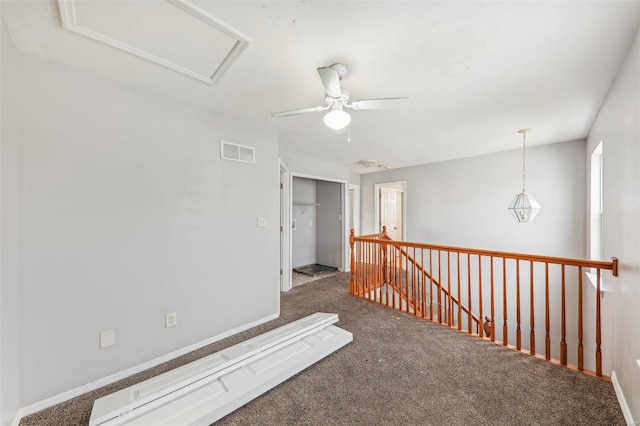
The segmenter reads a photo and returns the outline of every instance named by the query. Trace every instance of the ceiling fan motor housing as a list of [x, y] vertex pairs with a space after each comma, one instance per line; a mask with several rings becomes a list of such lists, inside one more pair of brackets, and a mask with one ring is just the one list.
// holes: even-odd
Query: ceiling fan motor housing
[[325, 99], [326, 103], [330, 106], [332, 106], [335, 104], [343, 105], [348, 103], [350, 99], [350, 95], [348, 91], [346, 89], [342, 88], [341, 89], [341, 95], [339, 98], [335, 98], [328, 95]]

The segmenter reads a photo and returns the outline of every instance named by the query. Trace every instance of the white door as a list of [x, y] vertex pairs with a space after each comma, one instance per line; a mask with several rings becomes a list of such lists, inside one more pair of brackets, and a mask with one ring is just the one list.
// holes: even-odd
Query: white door
[[404, 188], [404, 182], [395, 182], [387, 184], [376, 184], [378, 202], [376, 204], [376, 218], [378, 221], [379, 232], [382, 232], [382, 227], [386, 226], [389, 237], [397, 241], [404, 241], [404, 207], [406, 202]]
[[380, 198], [380, 216], [380, 229], [381, 231], [383, 226], [386, 226], [388, 236], [395, 240], [402, 240], [403, 235], [402, 224], [403, 215], [402, 208], [402, 191], [394, 188], [385, 187], [381, 187], [379, 196]]

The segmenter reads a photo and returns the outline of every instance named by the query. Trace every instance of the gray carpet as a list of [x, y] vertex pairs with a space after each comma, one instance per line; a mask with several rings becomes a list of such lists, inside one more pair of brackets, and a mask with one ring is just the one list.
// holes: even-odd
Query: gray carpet
[[338, 313], [341, 321], [337, 325], [353, 333], [355, 341], [219, 421], [218, 425], [537, 425], [625, 425], [611, 382], [591, 377], [448, 329], [353, 297], [348, 292], [348, 274], [342, 273], [306, 284], [282, 295], [280, 318], [209, 346], [168, 363], [22, 419], [21, 425], [86, 425], [94, 399], [317, 311]]

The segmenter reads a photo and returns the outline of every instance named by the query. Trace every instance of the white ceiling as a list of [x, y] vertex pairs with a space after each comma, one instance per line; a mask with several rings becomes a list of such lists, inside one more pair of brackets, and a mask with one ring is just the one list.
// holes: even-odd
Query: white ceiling
[[[3, 1], [2, 14], [14, 41], [21, 51], [109, 78], [277, 130], [282, 143], [292, 152], [347, 166], [367, 158], [395, 168], [521, 147], [520, 128], [534, 128], [527, 141], [532, 145], [562, 142], [585, 137], [634, 37], [640, 21], [640, 1], [561, 1], [539, 2], [510, 1], [492, 2], [426, 1], [420, 2], [302, 1], [193, 1], [194, 5], [253, 40], [215, 85], [210, 85], [62, 28], [57, 0], [43, 1]], [[346, 64], [350, 71], [342, 83], [354, 99], [410, 96], [410, 109], [382, 111], [352, 111], [351, 143], [344, 132], [338, 133], [323, 126], [322, 112], [274, 119], [270, 112], [324, 105], [324, 91], [315, 68], [338, 62]], [[180, 31], [181, 20], [163, 16], [164, 25], [129, 31], [138, 41], [152, 51], [161, 52], [171, 31]], [[186, 52], [197, 42], [186, 34], [171, 43], [171, 51], [179, 55], [181, 42]], [[100, 15], [99, 24], [108, 28], [124, 19], [117, 12]], [[157, 2], [144, 1], [124, 10], [151, 11]], [[132, 25], [145, 25], [146, 16], [125, 16]]]

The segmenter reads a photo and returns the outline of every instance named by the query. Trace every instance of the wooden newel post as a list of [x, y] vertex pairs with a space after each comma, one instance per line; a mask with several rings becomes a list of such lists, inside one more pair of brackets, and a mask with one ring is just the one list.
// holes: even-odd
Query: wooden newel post
[[356, 279], [355, 278], [355, 258], [354, 245], [355, 229], [351, 229], [350, 232], [350, 238], [349, 236], [351, 254], [350, 259], [350, 269], [351, 273], [350, 280], [350, 293], [355, 294]]

